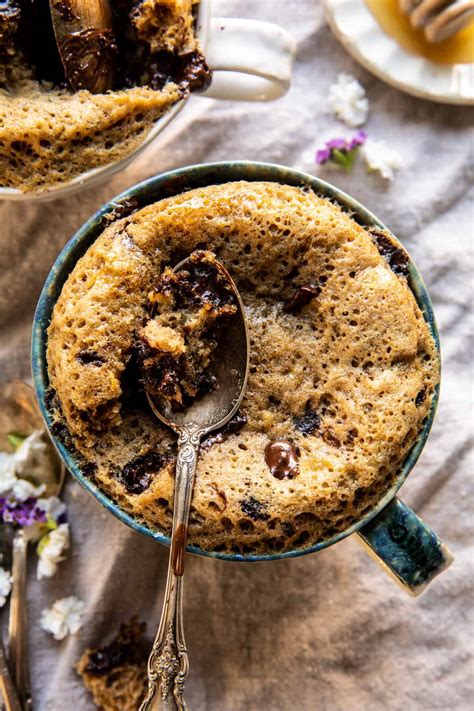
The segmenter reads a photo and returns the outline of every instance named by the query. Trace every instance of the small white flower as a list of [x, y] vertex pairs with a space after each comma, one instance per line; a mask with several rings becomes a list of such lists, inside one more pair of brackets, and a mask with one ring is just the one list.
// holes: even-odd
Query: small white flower
[[17, 479], [11, 488], [11, 492], [13, 496], [16, 500], [21, 502], [25, 501], [29, 498], [35, 498], [41, 495], [46, 489], [45, 483], [39, 486], [35, 486], [25, 479]]
[[69, 634], [74, 634], [79, 630], [82, 625], [86, 607], [85, 603], [74, 596], [69, 596], [55, 601], [51, 608], [43, 610], [40, 623], [43, 630], [51, 634], [57, 640], [62, 640]]
[[45, 486], [34, 487], [25, 477], [35, 480], [42, 480], [49, 470], [50, 466], [46, 443], [42, 440], [42, 434], [41, 430], [36, 430], [23, 441], [14, 453], [0, 452], [0, 494], [10, 494], [19, 501], [23, 501], [31, 497], [37, 497], [45, 491]]
[[16, 450], [13, 455], [17, 465], [17, 472], [22, 473], [26, 467], [32, 464], [34, 460], [41, 459], [41, 457], [46, 450], [46, 444], [43, 438], [43, 432], [40, 430], [35, 430], [27, 437], [23, 441]]
[[15, 473], [15, 464], [14, 455], [6, 452], [0, 452], [0, 494], [4, 494], [11, 491], [12, 488], [17, 480]]
[[37, 504], [38, 508], [39, 508], [45, 512], [46, 516], [56, 521], [66, 512], [66, 505], [56, 496], [50, 496], [52, 497], [38, 499]]
[[402, 167], [403, 161], [401, 155], [394, 149], [389, 146], [383, 141], [378, 141], [371, 139], [367, 139], [362, 149], [365, 160], [370, 171], [378, 171], [386, 180], [392, 180], [394, 176], [394, 172]]
[[17, 476], [24, 476], [38, 480], [45, 480], [48, 476], [51, 466], [51, 462], [48, 451], [48, 446], [45, 441], [41, 430], [35, 430], [24, 440], [13, 454], [15, 465], [15, 472]]
[[11, 591], [12, 585], [12, 577], [10, 573], [2, 567], [0, 567], [0, 607], [4, 606], [7, 598]]
[[37, 577], [39, 580], [45, 577], [52, 577], [56, 572], [58, 564], [64, 559], [63, 553], [68, 548], [70, 543], [69, 524], [63, 523], [49, 533], [40, 543], [38, 549], [38, 553], [39, 559], [37, 567]]
[[332, 85], [329, 90], [329, 105], [331, 109], [341, 121], [352, 127], [357, 127], [363, 125], [367, 120], [369, 109], [369, 103], [366, 97], [364, 89], [354, 76], [342, 73], [338, 75], [337, 82]]

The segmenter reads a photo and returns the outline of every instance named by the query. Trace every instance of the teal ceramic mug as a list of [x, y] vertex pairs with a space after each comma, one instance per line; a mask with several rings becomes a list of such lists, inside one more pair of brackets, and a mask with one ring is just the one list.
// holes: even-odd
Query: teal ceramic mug
[[[335, 201], [361, 224], [387, 229], [379, 219], [348, 195], [318, 178], [277, 165], [241, 161], [198, 165], [179, 169], [152, 178], [127, 190], [106, 204], [81, 227], [68, 243], [55, 261], [41, 294], [34, 319], [32, 343], [32, 363], [33, 379], [39, 404], [54, 442], [69, 470], [82, 486], [119, 519], [134, 529], [169, 546], [169, 538], [163, 534], [152, 530], [125, 512], [90, 480], [65, 444], [51, 432], [52, 416], [48, 403], [47, 392], [49, 384], [46, 358], [47, 330], [54, 305], [68, 276], [78, 260], [104, 229], [109, 213], [120, 214], [130, 206], [141, 207], [193, 188], [239, 180], [254, 181], [272, 181], [287, 185], [307, 187], [319, 194]], [[430, 411], [416, 442], [403, 463], [395, 483], [373, 509], [349, 528], [310, 547], [287, 552], [258, 555], [245, 555], [206, 551], [189, 545], [188, 552], [235, 561], [253, 561], [272, 560], [312, 553], [331, 545], [354, 533], [395, 579], [410, 593], [416, 595], [423, 591], [429, 582], [452, 563], [452, 556], [447, 548], [427, 525], [406, 505], [395, 496], [414, 466], [427, 439], [433, 421], [438, 399], [437, 390]], [[409, 283], [439, 350], [439, 341], [431, 301], [422, 279], [413, 262], [409, 260]]]

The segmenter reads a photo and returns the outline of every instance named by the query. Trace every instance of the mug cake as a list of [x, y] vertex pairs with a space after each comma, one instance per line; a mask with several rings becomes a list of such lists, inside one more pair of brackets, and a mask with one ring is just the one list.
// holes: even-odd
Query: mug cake
[[195, 33], [197, 3], [193, 0], [91, 0], [101, 23], [97, 28], [89, 28], [90, 16], [81, 21], [77, 8], [87, 4], [73, 0], [37, 0], [33, 3], [22, 0], [7, 0], [0, 4], [0, 171], [2, 186], [26, 192], [44, 190], [68, 181], [92, 169], [117, 162], [135, 150], [143, 141], [155, 122], [175, 104], [194, 90], [204, 90], [211, 83], [211, 75]]
[[150, 297], [168, 270], [197, 250], [211, 251], [233, 277], [244, 302], [250, 337], [250, 370], [247, 388], [240, 411], [221, 431], [214, 432], [202, 442], [190, 515], [189, 542], [205, 550], [248, 554], [302, 549], [348, 528], [376, 505], [395, 481], [401, 464], [416, 441], [428, 414], [439, 378], [439, 359], [433, 338], [408, 283], [408, 256], [388, 232], [360, 225], [338, 205], [310, 190], [269, 182], [240, 181], [194, 189], [157, 202], [111, 222], [77, 262], [56, 301], [48, 331], [47, 356], [50, 386], [48, 408], [54, 417], [54, 434], [65, 442], [86, 475], [120, 507], [149, 528], [169, 535], [172, 521], [176, 436], [156, 420], [147, 403], [143, 386], [144, 371], [140, 352], [143, 334], [153, 315]]

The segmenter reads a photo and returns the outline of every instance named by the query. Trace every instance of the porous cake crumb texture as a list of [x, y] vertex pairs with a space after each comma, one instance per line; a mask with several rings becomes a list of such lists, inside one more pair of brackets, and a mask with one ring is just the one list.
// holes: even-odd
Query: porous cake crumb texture
[[[250, 376], [239, 419], [224, 434], [204, 442], [198, 467], [189, 528], [190, 543], [206, 549], [241, 553], [283, 551], [310, 545], [347, 528], [378, 501], [391, 484], [428, 415], [439, 376], [439, 364], [434, 341], [405, 279], [406, 255], [386, 235], [365, 230], [337, 206], [307, 190], [261, 182], [239, 182], [193, 190], [149, 206], [109, 226], [77, 263], [56, 304], [49, 330], [48, 361], [58, 432], [62, 432], [98, 485], [125, 510], [154, 530], [170, 533], [172, 515], [176, 438], [153, 418], [138, 385], [135, 349], [138, 332], [148, 320], [147, 300], [160, 274], [196, 249], [209, 249], [227, 267], [243, 296], [250, 331]], [[291, 444], [290, 468], [270, 468], [265, 453], [270, 441]], [[272, 452], [286, 449], [277, 443]]]

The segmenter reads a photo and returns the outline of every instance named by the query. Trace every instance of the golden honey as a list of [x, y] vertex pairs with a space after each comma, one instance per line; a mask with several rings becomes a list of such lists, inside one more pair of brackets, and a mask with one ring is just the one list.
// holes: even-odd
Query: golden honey
[[413, 29], [407, 16], [402, 13], [398, 4], [398, 0], [365, 0], [366, 4], [374, 17], [384, 32], [397, 41], [399, 45], [409, 52], [422, 56], [431, 61], [441, 64], [448, 65], [474, 63], [474, 21], [469, 26], [455, 35], [439, 43], [434, 44], [427, 41], [422, 30]]

